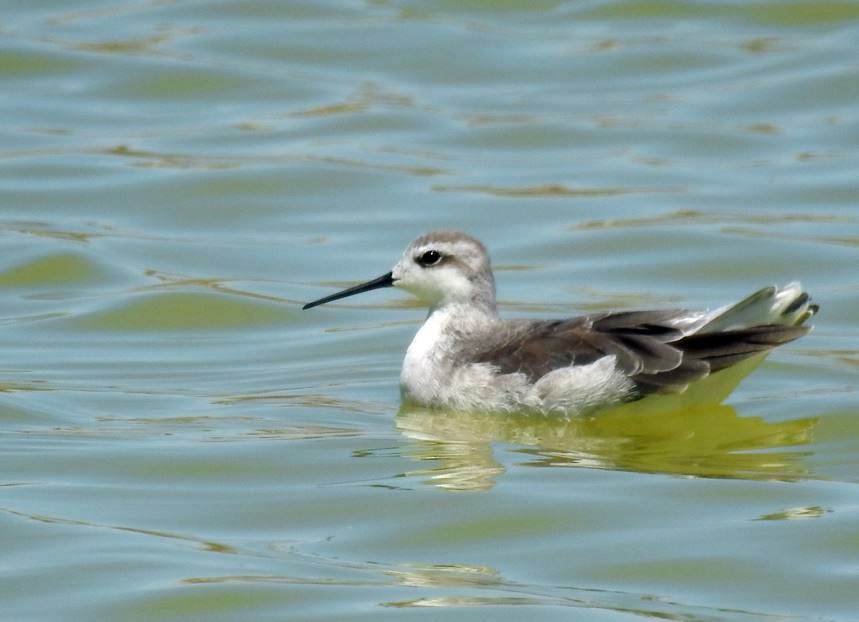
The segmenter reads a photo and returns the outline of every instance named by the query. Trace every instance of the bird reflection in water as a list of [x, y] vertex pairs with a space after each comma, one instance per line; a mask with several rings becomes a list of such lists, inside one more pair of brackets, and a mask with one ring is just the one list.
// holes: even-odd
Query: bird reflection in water
[[687, 393], [649, 398], [584, 417], [562, 419], [530, 414], [469, 413], [440, 411], [404, 404], [396, 417], [397, 429], [415, 442], [403, 451], [415, 460], [436, 462], [434, 466], [409, 472], [412, 476], [426, 476], [426, 483], [448, 490], [485, 490], [491, 488], [507, 468], [495, 455], [495, 444], [515, 445], [515, 451], [526, 457], [520, 465], [547, 467], [571, 466], [702, 477], [793, 481], [812, 476], [804, 460], [812, 452], [805, 446], [811, 443], [816, 417], [773, 422], [760, 417], [741, 416], [733, 406], [721, 403], [742, 379], [761, 360], [755, 360], [710, 377]]

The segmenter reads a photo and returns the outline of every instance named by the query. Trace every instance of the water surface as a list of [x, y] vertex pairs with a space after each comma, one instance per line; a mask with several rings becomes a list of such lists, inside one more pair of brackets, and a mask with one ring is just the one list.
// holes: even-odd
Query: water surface
[[[5, 355], [0, 371], [0, 599], [8, 620], [346, 620], [418, 617], [428, 607], [449, 619], [742, 620], [853, 620], [859, 605], [859, 416], [857, 326], [859, 75], [859, 5], [853, 2], [478, 1], [86, 2], [80, 0], [9, 5], [2, 28], [0, 122], [0, 334]], [[813, 334], [777, 351], [719, 406], [681, 400], [669, 408], [631, 408], [573, 421], [401, 410], [397, 382], [402, 353], [425, 313], [399, 292], [382, 291], [301, 313], [299, 304], [387, 271], [410, 239], [435, 227], [461, 228], [481, 238], [492, 251], [504, 315], [552, 317], [604, 309], [722, 305], [767, 284], [801, 279], [822, 306]]]

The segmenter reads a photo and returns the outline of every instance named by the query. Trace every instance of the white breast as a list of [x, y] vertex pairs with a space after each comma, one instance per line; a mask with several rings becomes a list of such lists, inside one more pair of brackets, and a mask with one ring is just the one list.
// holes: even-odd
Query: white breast
[[444, 328], [448, 320], [447, 314], [441, 310], [430, 315], [415, 336], [407, 350], [403, 363], [400, 380], [402, 390], [414, 401], [425, 404], [433, 403], [433, 398], [438, 392], [440, 377], [447, 374], [447, 366], [443, 355], [447, 348]]

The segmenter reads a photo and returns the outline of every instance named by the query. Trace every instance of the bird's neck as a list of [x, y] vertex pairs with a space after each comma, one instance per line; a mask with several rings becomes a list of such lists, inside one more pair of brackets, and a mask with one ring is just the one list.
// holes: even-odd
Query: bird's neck
[[401, 379], [404, 385], [408, 385], [438, 372], [439, 369], [445, 369], [455, 362], [458, 352], [481, 333], [491, 329], [498, 319], [494, 308], [490, 309], [479, 305], [456, 303], [449, 303], [433, 307], [424, 323], [416, 334], [406, 353]]
[[482, 316], [483, 318], [496, 319], [498, 318], [497, 306], [494, 297], [488, 298], [471, 299], [466, 301], [458, 300], [443, 300], [431, 306], [428, 313], [427, 320], [437, 314], [437, 319], [464, 316]]
[[492, 329], [499, 320], [496, 308], [464, 303], [449, 303], [433, 307], [424, 323], [416, 335], [409, 353], [433, 357], [440, 353], [451, 353], [458, 350], [466, 343]]

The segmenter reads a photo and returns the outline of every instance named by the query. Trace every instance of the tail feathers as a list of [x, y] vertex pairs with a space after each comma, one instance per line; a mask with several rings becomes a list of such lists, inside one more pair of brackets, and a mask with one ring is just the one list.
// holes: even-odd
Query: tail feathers
[[704, 325], [696, 331], [696, 334], [712, 333], [742, 329], [766, 325], [799, 326], [813, 316], [819, 308], [803, 290], [800, 282], [793, 282], [781, 287], [766, 287], [735, 304], [716, 310]]
[[798, 326], [762, 325], [748, 328], [718, 332], [698, 333], [684, 338], [676, 344], [683, 350], [685, 357], [708, 363], [711, 372], [722, 370], [750, 357], [794, 340], [809, 332], [810, 327]]
[[690, 333], [679, 339], [669, 341], [669, 345], [682, 352], [680, 365], [670, 369], [636, 374], [633, 379], [641, 396], [652, 393], [681, 392], [692, 382], [757, 356], [763, 357], [771, 349], [799, 338], [810, 331], [811, 327], [801, 325], [818, 311], [818, 307], [797, 281], [782, 287], [766, 287], [735, 304], [722, 308], [694, 321]]
[[810, 327], [798, 326], [762, 325], [748, 328], [716, 332], [698, 333], [687, 336], [671, 344], [683, 353], [681, 364], [672, 370], [643, 374], [638, 374], [633, 377], [640, 395], [644, 396], [656, 392], [683, 392], [690, 383], [702, 379], [712, 373], [726, 369], [758, 355], [764, 355], [772, 349], [801, 337], [810, 331]]

